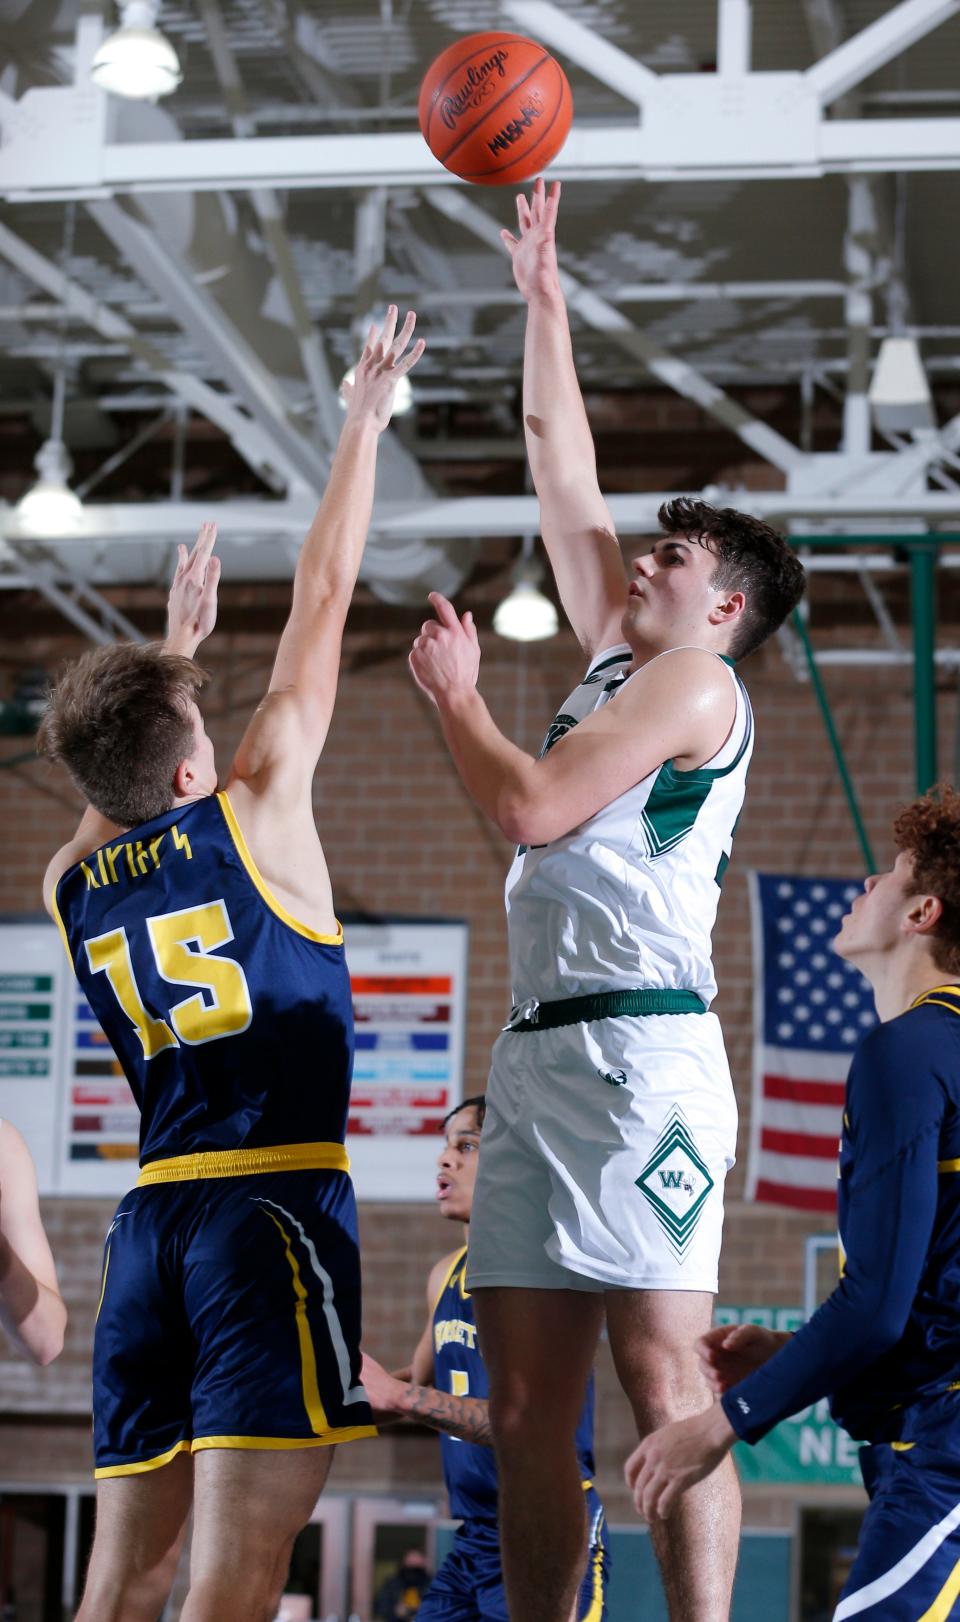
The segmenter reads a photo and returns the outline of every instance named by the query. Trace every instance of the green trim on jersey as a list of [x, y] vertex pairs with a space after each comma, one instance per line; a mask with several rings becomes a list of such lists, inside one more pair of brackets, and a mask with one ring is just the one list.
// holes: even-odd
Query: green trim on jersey
[[625, 649], [609, 656], [590, 669], [580, 684], [581, 686], [595, 684], [600, 677], [601, 673], [617, 664], [629, 663], [632, 657], [631, 650], [625, 644]]
[[[751, 741], [753, 733], [752, 711], [744, 689], [739, 683], [747, 709], [743, 741], [733, 759], [727, 766], [715, 768], [701, 767], [686, 772], [676, 768], [671, 760], [661, 767], [640, 816], [651, 858], [656, 858], [675, 848], [691, 831], [714, 783], [732, 772], [740, 763]], [[718, 868], [718, 884], [724, 873]]]

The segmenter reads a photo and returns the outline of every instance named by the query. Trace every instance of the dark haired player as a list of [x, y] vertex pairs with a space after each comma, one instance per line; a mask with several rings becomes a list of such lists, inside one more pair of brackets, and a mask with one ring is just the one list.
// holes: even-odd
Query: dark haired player
[[[466, 1287], [467, 1245], [443, 1257], [432, 1269], [427, 1284], [428, 1319], [406, 1379], [390, 1374], [368, 1355], [363, 1356], [362, 1379], [377, 1417], [406, 1418], [438, 1430], [451, 1515], [461, 1520], [451, 1551], [437, 1573], [417, 1613], [418, 1622], [508, 1622], [509, 1615], [503, 1579], [498, 1526], [498, 1480], [490, 1426], [487, 1376], [477, 1337], [472, 1298]], [[444, 1119], [445, 1147], [438, 1160], [437, 1195], [443, 1217], [469, 1227], [486, 1104], [483, 1095], [466, 1099]], [[593, 1482], [593, 1383], [591, 1378], [576, 1430], [576, 1454], [589, 1527], [587, 1565], [571, 1622], [603, 1622], [609, 1563], [604, 1512]]]
[[874, 989], [881, 1024], [860, 1041], [849, 1072], [840, 1146], [838, 1198], [841, 1279], [831, 1296], [795, 1335], [776, 1334], [756, 1326], [714, 1328], [698, 1345], [707, 1379], [721, 1401], [701, 1415], [666, 1427], [641, 1443], [626, 1465], [638, 1507], [654, 1523], [673, 1511], [689, 1488], [718, 1466], [738, 1438], [754, 1444], [780, 1421], [829, 1394], [833, 1417], [861, 1442], [861, 1468], [870, 1499], [857, 1554], [833, 1620], [864, 1616], [865, 1622], [940, 1622], [960, 1613], [960, 794], [948, 788], [912, 803], [893, 824], [898, 855], [891, 871], [870, 878], [842, 923], [833, 948], [863, 972]]
[[389, 419], [397, 381], [419, 358], [412, 312], [395, 339], [397, 312], [391, 305], [382, 334], [372, 328], [356, 371], [327, 488], [298, 560], [291, 610], [268, 685], [219, 792], [214, 753], [194, 697], [203, 677], [192, 657], [216, 619], [215, 529], [205, 526], [189, 559], [183, 547], [170, 598], [166, 645], [96, 649], [70, 668], [51, 697], [41, 739], [49, 755], [63, 761], [90, 805], [73, 840], [51, 861], [44, 890], [84, 991], [123, 1065], [141, 1109], [140, 1178], [117, 1212], [107, 1238], [94, 1350], [94, 1449], [98, 1483], [96, 1532], [80, 1617], [83, 1622], [152, 1622], [166, 1602], [187, 1517], [193, 1507], [190, 1585], [182, 1622], [269, 1622], [275, 1613], [294, 1537], [309, 1518], [328, 1473], [333, 1443], [372, 1434], [369, 1406], [359, 1378], [360, 1297], [354, 1198], [344, 1146], [353, 1043], [351, 991], [329, 878], [312, 810], [312, 780], [334, 709], [342, 635], [371, 515], [378, 438]]
[[[520, 239], [504, 232], [518, 286], [528, 302], [523, 394], [527, 444], [546, 544], [562, 602], [587, 658], [587, 671], [550, 726], [540, 759], [533, 759], [500, 733], [477, 690], [479, 647], [472, 621], [435, 594], [436, 620], [425, 625], [410, 657], [414, 677], [435, 701], [454, 762], [475, 801], [519, 847], [506, 886], [514, 1014], [494, 1049], [469, 1274], [491, 1379], [491, 1415], [500, 1471], [505, 1574], [513, 1622], [567, 1622], [582, 1567], [585, 1529], [572, 1443], [604, 1308], [615, 1361], [641, 1435], [709, 1400], [691, 1345], [710, 1320], [721, 1233], [723, 1183], [735, 1152], [736, 1108], [720, 1027], [708, 1008], [716, 992], [710, 939], [754, 741], [750, 705], [733, 665], [778, 628], [803, 593], [803, 569], [781, 537], [749, 516], [687, 500], [670, 501], [659, 513], [664, 534], [635, 562], [629, 589], [610, 513], [598, 488], [594, 449], [576, 376], [553, 236], [559, 188], [547, 199], [538, 181], [531, 206], [519, 198]], [[667, 1536], [653, 1532], [673, 1622], [726, 1622], [738, 1543], [739, 1493], [730, 1465], [691, 1499]]]

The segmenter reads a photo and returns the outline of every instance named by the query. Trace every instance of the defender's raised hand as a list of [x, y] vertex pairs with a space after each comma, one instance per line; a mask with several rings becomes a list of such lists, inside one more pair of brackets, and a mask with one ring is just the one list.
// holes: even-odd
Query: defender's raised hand
[[555, 230], [560, 198], [560, 182], [554, 182], [547, 194], [543, 178], [535, 181], [529, 204], [524, 194], [517, 195], [518, 233], [516, 237], [508, 230], [501, 230], [501, 238], [511, 255], [513, 271], [517, 287], [525, 299], [559, 292], [559, 272], [556, 254]]
[[192, 657], [199, 645], [213, 630], [217, 615], [217, 593], [221, 565], [213, 550], [217, 536], [217, 526], [212, 521], [202, 524], [195, 543], [189, 554], [185, 545], [178, 545], [178, 561], [168, 600], [168, 626], [165, 644], [167, 651]]
[[341, 392], [347, 404], [348, 419], [368, 419], [381, 431], [390, 423], [397, 382], [417, 364], [425, 349], [425, 342], [419, 339], [407, 353], [417, 320], [414, 310], [408, 312], [400, 332], [396, 333], [398, 308], [390, 304], [382, 330], [372, 323], [352, 380], [341, 383]]
[[424, 623], [409, 655], [409, 666], [417, 684], [436, 702], [443, 696], [475, 688], [479, 673], [480, 647], [472, 614], [468, 611], [460, 619], [452, 604], [442, 594], [435, 592], [428, 596], [437, 618]]
[[771, 1358], [791, 1338], [787, 1332], [776, 1332], [755, 1324], [743, 1324], [738, 1326], [724, 1325], [713, 1327], [697, 1340], [697, 1350], [702, 1373], [715, 1395], [721, 1395]]

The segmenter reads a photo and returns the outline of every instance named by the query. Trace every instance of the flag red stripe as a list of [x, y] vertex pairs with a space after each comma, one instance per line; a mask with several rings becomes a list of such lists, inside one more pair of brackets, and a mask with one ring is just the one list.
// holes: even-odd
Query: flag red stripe
[[806, 1210], [828, 1213], [834, 1213], [836, 1209], [836, 1197], [833, 1191], [823, 1190], [785, 1185], [760, 1178], [757, 1183], [754, 1197], [757, 1202], [775, 1203]]
[[775, 1075], [765, 1074], [763, 1080], [763, 1093], [766, 1098], [792, 1101], [800, 1104], [843, 1105], [845, 1101], [845, 1083], [799, 1081]]
[[824, 1136], [764, 1127], [761, 1133], [761, 1148], [784, 1154], [820, 1158], [835, 1159], [838, 1153], [838, 1135]]

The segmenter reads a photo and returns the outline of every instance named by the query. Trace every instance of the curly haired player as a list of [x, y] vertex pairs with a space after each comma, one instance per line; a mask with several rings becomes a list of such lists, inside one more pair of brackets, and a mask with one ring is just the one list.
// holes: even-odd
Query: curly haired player
[[838, 1202], [842, 1276], [834, 1292], [797, 1334], [783, 1335], [754, 1326], [712, 1328], [698, 1343], [703, 1366], [719, 1402], [706, 1412], [663, 1428], [643, 1442], [629, 1459], [626, 1472], [639, 1508], [654, 1521], [669, 1514], [683, 1493], [717, 1467], [738, 1438], [754, 1444], [782, 1419], [829, 1395], [833, 1417], [861, 1442], [861, 1468], [870, 1499], [857, 1554], [833, 1622], [861, 1615], [869, 1622], [937, 1622], [955, 1614], [960, 1595], [960, 922], [960, 792], [946, 788], [926, 794], [901, 813], [892, 828], [898, 853], [891, 871], [870, 878], [841, 925], [834, 950], [861, 970], [874, 989], [881, 1024], [859, 1043], [849, 1072], [840, 1144]]

